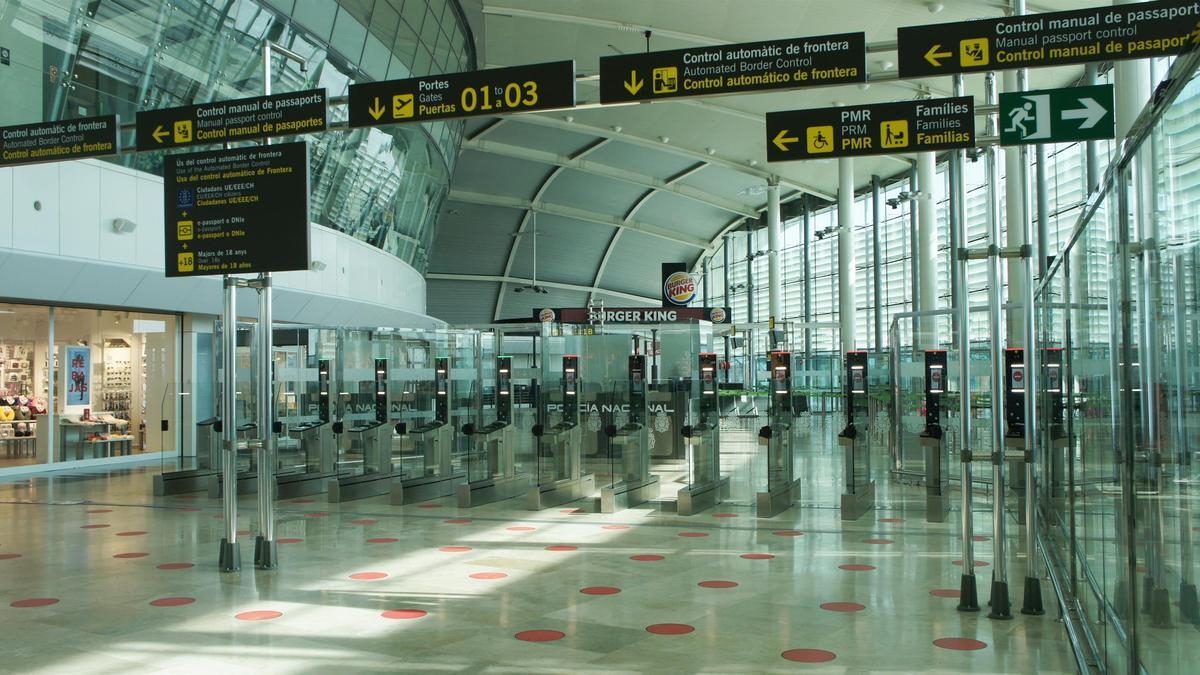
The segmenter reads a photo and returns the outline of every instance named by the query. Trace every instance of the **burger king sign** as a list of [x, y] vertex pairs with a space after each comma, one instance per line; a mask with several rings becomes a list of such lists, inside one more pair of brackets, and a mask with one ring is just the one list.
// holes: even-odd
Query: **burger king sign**
[[694, 277], [686, 272], [679, 271], [671, 273], [664, 281], [663, 295], [671, 304], [682, 306], [688, 305], [695, 298], [697, 285]]

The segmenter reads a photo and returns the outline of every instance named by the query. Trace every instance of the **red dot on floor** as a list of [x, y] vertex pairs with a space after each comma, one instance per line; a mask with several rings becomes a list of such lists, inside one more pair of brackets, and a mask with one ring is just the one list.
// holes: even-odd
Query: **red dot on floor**
[[608, 586], [594, 586], [592, 587], [586, 587], [580, 590], [580, 593], [591, 595], [613, 595], [621, 592], [620, 588]]
[[99, 529], [111, 527], [109, 524], [90, 524], [88, 525], [81, 526], [81, 529]]
[[464, 519], [449, 519], [444, 521], [445, 523], [450, 524], [468, 524], [472, 522], [471, 519], [467, 519], [463, 518]]
[[355, 580], [376, 580], [385, 578], [389, 575], [385, 573], [379, 572], [362, 572], [349, 575], [349, 578]]
[[392, 610], [386, 611], [381, 614], [382, 618], [401, 620], [417, 619], [427, 616], [427, 612], [422, 610], [412, 609], [401, 609], [399, 610]]
[[843, 564], [839, 565], [839, 569], [850, 571], [872, 571], [876, 569], [876, 567], [872, 565], [862, 564]]
[[[976, 560], [974, 563], [974, 567], [982, 567], [990, 565], [988, 562]], [[954, 560], [953, 564], [957, 566], [962, 566], [964, 562], [960, 559], [958, 560]]]
[[602, 529], [611, 530], [623, 530], [630, 529], [630, 525], [618, 524], [612, 525], [606, 525], [602, 526]]
[[793, 649], [782, 652], [781, 657], [790, 661], [805, 663], [819, 663], [831, 661], [836, 658], [836, 654], [829, 651], [818, 649]]
[[905, 521], [901, 518], [891, 517], [893, 518], [883, 518], [878, 521], [884, 523], [901, 523]]
[[89, 509], [85, 513], [94, 514], [108, 513], [112, 512], [112, 509]]
[[771, 554], [759, 553], [747, 553], [739, 556], [744, 559], [757, 560], [766, 560], [773, 559], [775, 556]]
[[395, 543], [399, 541], [397, 538], [384, 537], [368, 538], [367, 543], [377, 544], [390, 543]]
[[895, 543], [893, 540], [885, 539], [865, 539], [862, 543], [877, 545], [887, 545]]
[[698, 586], [706, 588], [714, 588], [718, 589], [733, 588], [738, 586], [737, 582], [718, 580], [712, 580], [710, 581], [705, 581], [699, 582]]
[[20, 558], [22, 554], [9, 553], [0, 554], [0, 560], [8, 560]]
[[966, 651], [983, 649], [987, 647], [987, 643], [978, 640], [967, 638], [940, 638], [933, 641], [933, 644], [938, 647], [951, 650], [962, 650]]
[[438, 549], [439, 551], [444, 552], [453, 553], [464, 552], [468, 552], [472, 550], [472, 547], [462, 546], [443, 546]]
[[195, 598], [185, 597], [167, 597], [153, 600], [149, 604], [156, 607], [170, 607], [188, 605], [195, 602]]
[[550, 551], [565, 552], [572, 551], [576, 551], [578, 547], [571, 545], [550, 545], [552, 546], [547, 546], [545, 550]]
[[435, 508], [441, 508], [441, 505], [436, 503], [423, 503], [418, 505], [418, 508], [430, 509]]
[[314, 512], [312, 513], [308, 513], [304, 514], [304, 517], [309, 518], [320, 518], [328, 516], [330, 514], [327, 512]]
[[42, 607], [57, 604], [60, 599], [52, 598], [31, 598], [14, 601], [15, 602], [10, 603], [10, 607], [17, 608], [31, 608]]
[[566, 635], [562, 632], [553, 630], [527, 630], [515, 634], [514, 637], [519, 640], [534, 642], [551, 641], [562, 639]]
[[315, 503], [315, 500], [311, 499], [304, 498], [300, 499], [294, 499], [289, 502], [295, 504], [308, 504]]
[[355, 520], [349, 522], [352, 524], [357, 525], [372, 525], [377, 524], [378, 521], [373, 519], [359, 519]]
[[149, 555], [148, 553], [144, 552], [128, 552], [114, 555], [113, 558], [124, 559], [129, 559], [145, 557]]
[[829, 611], [842, 612], [855, 612], [865, 610], [865, 606], [859, 603], [847, 602], [830, 602], [819, 605], [821, 608]]
[[687, 532], [680, 532], [677, 536], [683, 537], [696, 538], [703, 537], [707, 537], [709, 534], [702, 532], [694, 532], [691, 531]]
[[664, 556], [660, 555], [652, 554], [639, 554], [637, 555], [630, 556], [630, 559], [636, 561], [660, 561], [664, 559]]
[[166, 570], [178, 570], [191, 568], [195, 565], [191, 563], [176, 562], [178, 563], [165, 563], [157, 565], [157, 569]]
[[512, 526], [505, 529], [509, 531], [521, 532], [532, 531], [536, 530], [536, 528], [531, 526]]
[[935, 589], [929, 592], [931, 596], [944, 598], [960, 598], [960, 590], [956, 589]]
[[971, 538], [976, 542], [980, 542], [989, 541], [990, 537], [980, 535], [976, 535]]
[[492, 580], [504, 578], [508, 576], [506, 573], [492, 572], [482, 572], [469, 575], [469, 578], [483, 580]]
[[733, 518], [737, 517], [737, 514], [731, 513], [718, 513], [713, 515], [713, 517], [718, 518]]
[[304, 542], [302, 538], [280, 538], [276, 540], [278, 544], [292, 544]]
[[235, 615], [235, 619], [246, 621], [259, 621], [275, 619], [282, 616], [282, 612], [266, 610], [257, 610], [255, 611], [248, 611], [239, 613]]
[[654, 624], [646, 627], [646, 631], [652, 633], [662, 635], [681, 635], [690, 633], [695, 630], [693, 626], [687, 624], [669, 623], [663, 623], [659, 624]]
[[779, 530], [771, 533], [776, 536], [789, 537], [795, 537], [802, 536], [805, 534], [801, 531], [797, 530]]

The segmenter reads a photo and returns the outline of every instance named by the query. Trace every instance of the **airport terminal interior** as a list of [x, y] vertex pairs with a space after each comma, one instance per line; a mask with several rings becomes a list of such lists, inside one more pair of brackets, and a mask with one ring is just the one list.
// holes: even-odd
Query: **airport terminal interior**
[[786, 673], [1194, 673], [1200, 654], [1200, 468], [1200, 1], [1183, 0], [0, 0], [0, 671], [16, 673]]

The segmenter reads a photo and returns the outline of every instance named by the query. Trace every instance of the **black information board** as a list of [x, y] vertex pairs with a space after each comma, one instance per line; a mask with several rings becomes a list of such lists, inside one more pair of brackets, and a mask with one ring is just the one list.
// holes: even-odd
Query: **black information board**
[[0, 128], [0, 166], [27, 164], [51, 161], [68, 160], [116, 154], [119, 150], [117, 136], [118, 124], [115, 115], [103, 116], [9, 126]]
[[808, 87], [866, 82], [865, 36], [862, 32], [843, 34], [600, 57], [600, 93], [602, 104]]
[[575, 61], [564, 61], [350, 85], [349, 90], [349, 127], [360, 127], [476, 116], [491, 116], [519, 112], [569, 108], [575, 106]]
[[305, 91], [254, 97], [164, 109], [137, 112], [137, 148], [139, 152], [179, 147], [230, 142], [324, 131], [327, 126], [327, 97], [324, 88]]
[[805, 110], [784, 111], [768, 113], [766, 117], [768, 161], [781, 161], [904, 153], [973, 147], [975, 140], [974, 102], [972, 96]]
[[164, 160], [164, 184], [166, 277], [177, 277], [307, 270], [310, 266], [308, 156], [307, 143], [291, 143], [166, 156]]
[[898, 28], [899, 77], [904, 78], [1032, 67], [1055, 66], [1100, 61], [1150, 58], [1180, 53], [1197, 39], [1200, 17], [1200, 3], [1196, 0], [1160, 0], [1152, 2], [962, 22]]

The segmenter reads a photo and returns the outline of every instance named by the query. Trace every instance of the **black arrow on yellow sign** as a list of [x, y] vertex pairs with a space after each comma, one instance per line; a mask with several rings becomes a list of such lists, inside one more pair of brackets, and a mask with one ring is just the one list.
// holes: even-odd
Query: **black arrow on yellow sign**
[[164, 138], [172, 134], [169, 130], [164, 129], [162, 125], [158, 125], [153, 133], [151, 134], [154, 140], [159, 143], [162, 143]]
[[935, 44], [928, 50], [924, 56], [925, 60], [927, 61], [935, 67], [940, 67], [943, 65], [940, 60], [953, 56], [952, 52], [944, 51], [937, 51], [942, 47], [941, 43]]
[[626, 90], [631, 94], [635, 95], [640, 91], [644, 84], [644, 80], [639, 80], [636, 71], [631, 71], [629, 80], [624, 82], [623, 83]]
[[800, 138], [792, 136], [787, 136], [789, 129], [782, 129], [772, 140], [773, 144], [781, 150], [785, 152], [789, 151], [788, 144], [798, 142]]
[[375, 120], [379, 120], [386, 110], [385, 106], [382, 106], [379, 98], [375, 97], [372, 107], [367, 110]]

